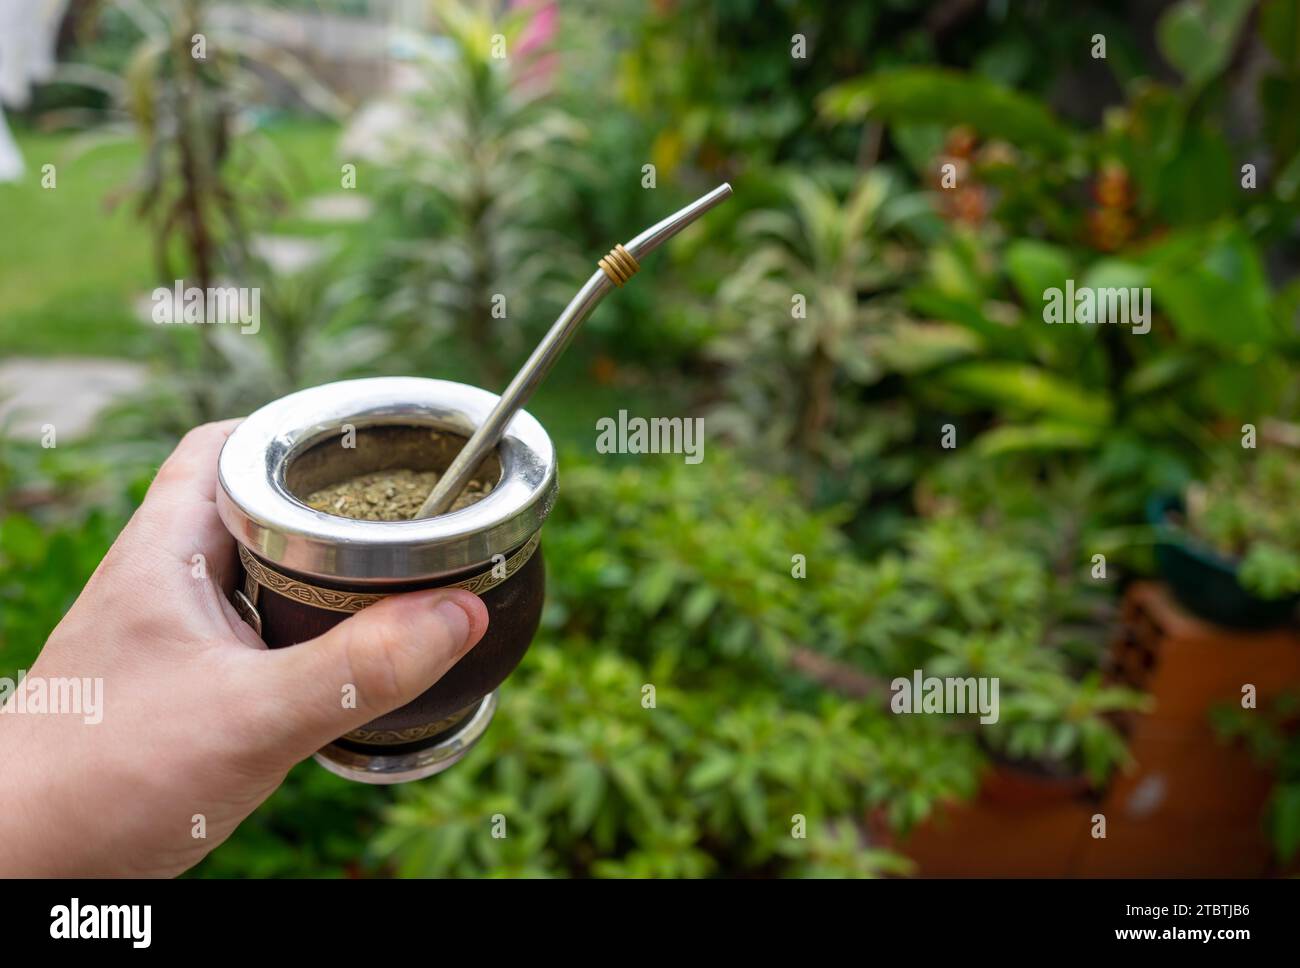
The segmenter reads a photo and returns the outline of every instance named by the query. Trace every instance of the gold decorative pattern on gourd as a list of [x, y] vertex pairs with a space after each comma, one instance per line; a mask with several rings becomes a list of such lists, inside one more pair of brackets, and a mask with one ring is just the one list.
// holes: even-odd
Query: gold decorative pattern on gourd
[[[338, 612], [355, 613], [389, 595], [376, 593], [358, 593], [319, 587], [289, 577], [269, 568], [241, 544], [238, 551], [250, 583], [304, 605]], [[533, 534], [526, 543], [504, 562], [504, 568], [494, 567], [480, 574], [444, 587], [468, 590], [476, 594], [481, 594], [503, 583], [520, 570], [532, 556], [540, 541], [540, 531]], [[257, 602], [252, 594], [247, 596]]]

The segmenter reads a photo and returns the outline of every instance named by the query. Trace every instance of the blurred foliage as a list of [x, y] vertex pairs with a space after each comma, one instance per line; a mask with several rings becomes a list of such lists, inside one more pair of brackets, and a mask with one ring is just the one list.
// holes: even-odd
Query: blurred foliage
[[400, 101], [400, 122], [383, 131], [365, 153], [387, 171], [382, 198], [398, 215], [401, 236], [389, 247], [393, 265], [381, 270], [390, 289], [384, 310], [405, 323], [406, 345], [426, 361], [438, 356], [438, 337], [450, 333], [476, 353], [478, 367], [499, 381], [506, 375], [505, 360], [523, 352], [544, 319], [533, 306], [559, 309], [574, 287], [565, 273], [574, 263], [571, 243], [551, 227], [557, 214], [572, 204], [570, 183], [586, 162], [576, 148], [586, 129], [551, 96], [553, 65], [544, 45], [554, 28], [541, 21], [543, 14], [521, 8], [494, 19], [487, 5], [443, 0], [433, 5], [440, 41], [411, 54], [422, 78], [418, 87]]
[[[566, 500], [548, 526], [545, 551], [553, 566], [543, 640], [502, 690], [499, 718], [478, 749], [437, 783], [403, 789], [376, 848], [404, 874], [699, 876], [710, 873], [808, 873], [822, 834], [792, 840], [790, 818], [801, 813], [813, 828], [846, 836], [867, 809], [879, 809], [894, 829], [907, 829], [950, 797], [970, 795], [978, 767], [975, 726], [945, 717], [890, 717], [883, 678], [868, 704], [833, 698], [793, 670], [791, 651], [805, 642], [872, 675], [1000, 676], [1004, 716], [983, 741], [1009, 757], [1070, 773], [1084, 770], [1098, 786], [1128, 757], [1109, 713], [1140, 707], [1141, 696], [1073, 676], [1072, 664], [1098, 661], [1053, 639], [1050, 583], [1035, 553], [1000, 546], [960, 519], [944, 519], [918, 530], [904, 552], [869, 566], [857, 562], [821, 512], [801, 513], [784, 486], [716, 451], [710, 458], [712, 487], [700, 488], [688, 464], [581, 465], [566, 472]], [[873, 869], [860, 852], [847, 867], [831, 852], [817, 860], [816, 870], [844, 875]], [[807, 580], [792, 575], [791, 556], [806, 557]], [[510, 836], [493, 837], [494, 816], [506, 817]]]
[[[207, 356], [169, 359], [174, 385], [155, 401], [112, 414], [99, 438], [54, 457], [10, 448], [0, 455], [0, 629], [5, 667], [28, 663], [139, 496], [134, 445], [152, 450], [199, 412], [226, 412], [338, 374], [418, 371], [497, 388], [588, 271], [575, 253], [597, 255], [724, 177], [737, 195], [650, 261], [637, 281], [600, 309], [564, 364], [600, 393], [564, 392], [562, 498], [544, 533], [550, 591], [539, 641], [501, 691], [501, 708], [484, 741], [448, 774], [395, 791], [352, 786], [307, 764], [195, 872], [199, 875], [860, 876], [904, 871], [872, 831], [903, 831], [974, 791], [986, 766], [1104, 782], [1128, 762], [1122, 724], [1146, 702], [1102, 675], [1120, 582], [1144, 567], [1141, 509], [1149, 494], [1208, 480], [1204, 538], [1254, 560], [1243, 572], [1259, 589], [1291, 589], [1299, 573], [1287, 513], [1290, 464], [1266, 453], [1217, 477], [1213, 456], [1243, 423], [1296, 417], [1300, 153], [1300, 1], [1182, 0], [1150, 10], [1126, 4], [658, 0], [654, 3], [431, 3], [428, 34], [405, 35], [392, 54], [409, 84], [361, 113], [343, 140], [378, 208], [339, 250], [301, 272], [278, 271], [245, 244], [295, 179], [250, 180], [260, 96], [255, 50], [232, 39], [207, 64], [181, 63], [196, 2], [178, 2], [170, 25], [148, 1], [106, 16], [99, 49], [86, 37], [86, 65], [124, 68], [126, 82], [100, 102], [107, 114], [130, 106], [146, 154], [136, 198], [157, 232], [160, 275], [233, 273], [264, 291], [261, 339], [206, 335]], [[591, 456], [596, 408], [626, 397], [707, 415], [707, 461]], [[972, 716], [890, 716], [889, 683], [918, 671], [934, 677], [998, 677], [1002, 717], [985, 728]], [[1047, 323], [1053, 290], [1148, 288], [1150, 329]], [[1294, 779], [1284, 765], [1270, 820], [1282, 857], [1295, 853]], [[187, 412], [169, 402], [177, 386], [203, 405]]]
[[1034, 764], [1056, 776], [1083, 773], [1095, 789], [1102, 789], [1117, 768], [1133, 765], [1124, 736], [1117, 726], [1112, 714], [1152, 708], [1141, 692], [1118, 686], [1105, 686], [1096, 672], [1078, 681], [1049, 668], [1038, 673], [1018, 660], [1013, 660], [1013, 680], [1017, 688], [1001, 705], [999, 722], [989, 730], [987, 742], [991, 748], [1017, 762]]
[[[310, 103], [324, 110], [336, 110], [338, 103], [291, 54], [219, 26], [208, 16], [207, 0], [165, 0], [152, 4], [122, 4], [142, 34], [125, 67], [119, 105], [144, 145], [144, 159], [129, 189], [137, 216], [151, 228], [158, 283], [168, 287], [177, 279], [206, 293], [231, 274], [245, 275], [250, 259], [250, 213], [283, 208], [283, 197], [268, 177], [235, 191], [235, 169], [258, 155], [235, 153], [236, 141], [244, 142], [242, 110], [264, 85], [260, 71], [272, 70], [294, 82]], [[178, 353], [171, 362], [183, 372], [175, 382], [180, 399], [190, 398], [192, 423], [226, 415], [252, 384], [214, 345], [228, 334], [218, 325], [197, 326], [197, 359]]]
[[297, 387], [302, 378], [330, 376], [375, 359], [361, 348], [377, 341], [372, 333], [340, 340], [329, 316], [330, 297], [308, 298], [291, 279], [276, 279], [269, 262], [258, 257], [256, 232], [285, 211], [300, 186], [301, 174], [254, 126], [251, 107], [264, 97], [271, 80], [290, 85], [306, 104], [327, 117], [343, 107], [296, 56], [256, 37], [241, 34], [212, 16], [207, 0], [118, 0], [85, 8], [72, 34], [103, 28], [111, 49], [132, 38], [118, 79], [95, 68], [97, 46], [89, 46], [88, 63], [76, 61], [62, 68], [77, 84], [102, 90], [106, 98], [92, 128], [78, 139], [78, 152], [91, 151], [130, 135], [137, 139], [143, 155], [129, 183], [115, 188], [104, 201], [112, 208], [129, 199], [133, 215], [150, 230], [154, 281], [167, 290], [176, 282], [206, 292], [235, 284], [271, 296], [267, 314], [256, 321], [273, 335], [268, 346], [239, 339], [230, 327], [212, 324], [181, 328], [161, 341], [167, 365], [133, 407], [132, 425], [174, 435], [196, 423], [237, 413]]
[[1187, 527], [1191, 535], [1239, 564], [1239, 578], [1244, 588], [1267, 600], [1300, 594], [1300, 519], [1296, 512], [1295, 496], [1300, 490], [1300, 460], [1295, 453], [1276, 450], [1259, 452], [1241, 448], [1221, 454], [1219, 471], [1204, 482], [1192, 483], [1186, 494]]
[[[869, 806], [909, 789], [924, 798], [925, 757], [892, 741], [893, 725], [853, 704], [824, 699], [813, 712], [790, 709], [751, 685], [725, 690], [723, 676], [679, 681], [653, 672], [654, 707], [642, 705], [648, 669], [596, 643], [575, 652], [568, 642], [562, 647], [538, 645], [503, 693], [499, 718], [483, 743], [442, 782], [403, 789], [375, 848], [394, 861], [400, 874], [425, 876], [543, 876], [589, 874], [602, 877], [825, 872], [846, 876], [899, 868], [900, 859], [867, 850], [853, 819]], [[833, 844], [848, 835], [857, 846], [841, 855]], [[791, 836], [799, 817], [806, 818], [808, 837]], [[496, 815], [508, 824], [503, 837], [492, 835]]]
[[[689, 464], [566, 467], [566, 501], [545, 531], [550, 585], [542, 639], [501, 692], [501, 709], [483, 744], [441, 782], [403, 790], [378, 849], [405, 873], [426, 875], [480, 873], [693, 876], [714, 873], [860, 874], [896, 869], [899, 860], [867, 851], [860, 824], [866, 810], [879, 808], [897, 830], [925, 819], [941, 801], [973, 792], [979, 761], [973, 744], [934, 719], [899, 720], [886, 714], [883, 694], [873, 706], [826, 695], [789, 667], [791, 649], [806, 643], [824, 650], [857, 634], [846, 608], [867, 576], [822, 515], [799, 512], [787, 484], [745, 468], [724, 452], [710, 455], [711, 488], [701, 488]], [[507, 817], [513, 833], [503, 840], [491, 834], [492, 815]], [[804, 553], [812, 580], [793, 577], [791, 556]], [[795, 814], [807, 818], [807, 839], [791, 837]], [[844, 837], [857, 841], [859, 850], [844, 850]]]
[[68, 610], [145, 491], [149, 479], [148, 448], [108, 448], [92, 456], [67, 449], [35, 447], [0, 438], [0, 676], [13, 677], [20, 669], [29, 669], [51, 631]]
[[906, 280], [918, 267], [920, 252], [898, 239], [911, 222], [934, 217], [922, 195], [905, 192], [898, 178], [877, 167], [859, 179], [843, 201], [829, 184], [801, 173], [787, 176], [793, 211], [762, 210], [748, 214], [739, 226], [739, 242], [749, 254], [717, 291], [722, 318], [710, 353], [728, 367], [730, 401], [710, 414], [710, 425], [739, 439], [778, 470], [802, 473], [813, 493], [861, 501], [870, 496], [872, 483], [895, 487], [909, 479], [909, 461], [881, 459], [888, 446], [912, 432], [907, 419], [870, 421], [870, 409], [853, 391], [876, 384], [889, 372], [913, 376], [951, 357], [966, 355], [976, 344], [955, 326], [924, 326], [909, 319], [900, 295]]
[[385, 789], [343, 780], [309, 761], [294, 768], [274, 794], [222, 844], [185, 876], [214, 878], [247, 877], [314, 877], [333, 878], [370, 876], [378, 869], [366, 856], [367, 845], [380, 825], [380, 813], [390, 798]]
[[1283, 864], [1291, 864], [1300, 852], [1300, 693], [1288, 692], [1277, 696], [1260, 708], [1245, 708], [1235, 704], [1216, 707], [1211, 713], [1217, 731], [1224, 740], [1244, 743], [1259, 764], [1273, 771], [1276, 778], [1266, 809], [1264, 821], [1272, 841], [1276, 857]]
[[[913, 310], [967, 327], [982, 342], [985, 361], [958, 364], [936, 375], [939, 392], [950, 390], [949, 407], [992, 406], [1000, 419], [975, 442], [985, 452], [1076, 450], [1091, 454], [1135, 439], [1165, 462], [1198, 467], [1208, 438], [1203, 428], [1222, 415], [1236, 417], [1279, 406], [1295, 347], [1288, 301], [1272, 292], [1264, 268], [1270, 228], [1294, 210], [1279, 158], [1272, 180], [1262, 175], [1258, 190], [1242, 190], [1231, 159], [1242, 151], [1224, 135], [1226, 102], [1205, 90], [1225, 58], [1199, 55], [1195, 82], [1178, 89], [1145, 79], [1131, 82], [1127, 104], [1109, 109], [1100, 128], [1086, 132], [1064, 128], [1034, 98], [987, 81], [924, 68], [876, 74], [837, 86], [820, 100], [823, 115], [841, 123], [870, 118], [888, 125], [920, 178], [936, 180], [941, 163], [953, 164], [958, 184], [940, 192], [973, 193], [978, 200], [948, 213], [952, 233], [930, 248], [928, 277], [909, 294]], [[1081, 288], [1150, 287], [1156, 310], [1151, 332], [1139, 338], [1117, 326], [1046, 328], [1044, 302], [1049, 289], [1064, 288], [1068, 279]], [[1220, 48], [1233, 42], [1234, 28], [1213, 5], [1178, 4], [1162, 19], [1161, 38], [1182, 50], [1203, 30]]]
[[1075, 570], [1054, 571], [1052, 558], [1018, 540], [1024, 531], [978, 524], [963, 516], [939, 516], [911, 531], [902, 554], [890, 554], [875, 563], [868, 583], [859, 592], [865, 604], [859, 640], [851, 645], [851, 657], [890, 676], [909, 677], [914, 669], [939, 678], [993, 677], [999, 681], [1000, 719], [979, 731], [981, 743], [1024, 768], [1064, 775], [1086, 774], [1095, 787], [1102, 787], [1116, 768], [1129, 763], [1123, 736], [1112, 713], [1145, 708], [1141, 694], [1103, 684], [1098, 673], [1115, 617], [1104, 605], [1104, 593]]
[[[1032, 752], [1069, 770], [1081, 769], [1081, 743], [1092, 779], [1099, 784], [1127, 757], [1109, 712], [1140, 707], [1140, 696], [1099, 687], [1086, 676], [1098, 667], [1114, 616], [1106, 607], [1107, 585], [1081, 584], [1071, 561], [1053, 562], [1043, 551], [1021, 544], [1027, 532], [1010, 524], [978, 526], [961, 516], [943, 516], [914, 528], [902, 549], [867, 565], [858, 559], [824, 512], [798, 513], [790, 492], [716, 451], [710, 458], [712, 488], [700, 489], [686, 465], [628, 466], [613, 472], [587, 466], [566, 476], [566, 491], [583, 514], [572, 521], [562, 508], [556, 521], [561, 536], [548, 538], [548, 553], [568, 564], [551, 588], [559, 604], [548, 614], [548, 626], [563, 629], [566, 641], [611, 639], [629, 642], [622, 650], [658, 667], [689, 669], [693, 681], [721, 665], [732, 680], [743, 671], [787, 677], [792, 648], [805, 645], [883, 682], [922, 669], [928, 676], [1000, 676], [1004, 693], [1039, 727], [1064, 722], [1053, 747]], [[794, 578], [793, 555], [803, 555], [807, 578]]]

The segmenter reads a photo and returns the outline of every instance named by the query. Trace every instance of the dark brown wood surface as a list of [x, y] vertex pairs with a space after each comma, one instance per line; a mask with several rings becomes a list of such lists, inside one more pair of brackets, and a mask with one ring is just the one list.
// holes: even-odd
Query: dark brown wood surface
[[[540, 545], [525, 564], [510, 578], [481, 594], [490, 616], [489, 626], [482, 640], [433, 687], [411, 703], [368, 724], [367, 729], [404, 729], [443, 720], [477, 702], [502, 683], [521, 661], [537, 631], [544, 599], [544, 567]], [[315, 638], [349, 616], [345, 613], [316, 607], [287, 598], [263, 587], [258, 592], [257, 609], [261, 616], [263, 637], [270, 648], [292, 647]], [[262, 563], [286, 576], [318, 586], [360, 592], [390, 591], [369, 586], [361, 587], [306, 578], [268, 562]], [[448, 576], [434, 582], [398, 584], [391, 589], [404, 591], [447, 586], [491, 569], [479, 569]]]

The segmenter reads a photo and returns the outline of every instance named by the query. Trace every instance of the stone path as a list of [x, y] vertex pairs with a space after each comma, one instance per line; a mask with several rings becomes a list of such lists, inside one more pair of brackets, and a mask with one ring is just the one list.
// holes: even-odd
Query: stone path
[[363, 222], [372, 216], [374, 209], [373, 203], [370, 198], [352, 191], [316, 196], [304, 200], [301, 207], [302, 216], [313, 221], [331, 223], [350, 223]]
[[65, 357], [45, 358], [13, 358], [0, 362], [0, 433], [12, 438], [40, 442], [45, 424], [53, 425], [59, 442], [85, 435], [92, 430], [99, 414], [119, 397], [142, 388], [147, 383], [147, 366], [119, 359]]
[[311, 237], [299, 237], [283, 235], [258, 234], [253, 237], [251, 244], [254, 253], [266, 262], [274, 273], [281, 275], [294, 275], [314, 265], [327, 256], [334, 247], [330, 241]]

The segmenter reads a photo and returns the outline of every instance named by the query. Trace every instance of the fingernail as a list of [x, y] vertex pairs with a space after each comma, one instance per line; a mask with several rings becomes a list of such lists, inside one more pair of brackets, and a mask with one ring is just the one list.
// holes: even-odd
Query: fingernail
[[471, 627], [471, 620], [467, 611], [459, 605], [455, 598], [448, 596], [441, 598], [433, 609], [442, 619], [457, 645], [463, 645], [468, 639]]

